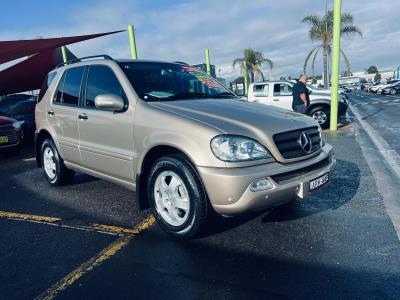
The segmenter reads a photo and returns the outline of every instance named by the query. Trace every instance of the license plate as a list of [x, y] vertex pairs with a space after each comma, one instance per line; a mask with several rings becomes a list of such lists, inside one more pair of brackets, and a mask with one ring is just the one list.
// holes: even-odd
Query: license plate
[[328, 182], [329, 180], [329, 173], [327, 173], [317, 178], [310, 181], [309, 184], [309, 190], [311, 191], [316, 189], [322, 186]]
[[8, 136], [0, 136], [0, 143], [8, 143]]

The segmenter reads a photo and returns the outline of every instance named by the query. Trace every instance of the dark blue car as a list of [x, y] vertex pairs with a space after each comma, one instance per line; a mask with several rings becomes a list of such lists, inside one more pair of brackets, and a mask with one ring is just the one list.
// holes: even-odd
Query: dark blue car
[[26, 143], [33, 142], [34, 138], [35, 130], [36, 127], [35, 122], [35, 107], [37, 103], [36, 100], [27, 100], [25, 101], [21, 101], [13, 106], [6, 112], [5, 116], [14, 119], [18, 121], [23, 121], [22, 127], [24, 134]]

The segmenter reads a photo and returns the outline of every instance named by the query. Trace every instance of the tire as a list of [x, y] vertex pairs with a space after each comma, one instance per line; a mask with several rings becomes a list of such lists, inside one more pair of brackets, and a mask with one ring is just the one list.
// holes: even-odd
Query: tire
[[183, 155], [173, 155], [160, 158], [153, 165], [149, 173], [147, 184], [147, 194], [153, 213], [156, 218], [159, 225], [165, 232], [176, 238], [185, 239], [193, 238], [199, 233], [207, 219], [208, 209], [208, 199], [201, 180], [196, 170], [187, 158]]
[[315, 119], [320, 125], [321, 127], [325, 129], [329, 127], [330, 115], [330, 110], [328, 107], [324, 106], [318, 106], [313, 108], [309, 111], [308, 115]]
[[392, 89], [389, 91], [390, 95], [396, 95], [397, 91], [394, 89]]
[[64, 164], [54, 143], [51, 139], [45, 139], [42, 144], [41, 149], [41, 161], [44, 175], [49, 184], [53, 186], [57, 186], [66, 185], [72, 183], [75, 173], [75, 172], [67, 168]]

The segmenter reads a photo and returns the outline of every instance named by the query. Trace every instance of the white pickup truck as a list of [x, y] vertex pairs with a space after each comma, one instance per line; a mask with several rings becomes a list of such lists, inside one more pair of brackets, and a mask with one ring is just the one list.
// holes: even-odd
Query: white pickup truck
[[[294, 83], [290, 81], [267, 81], [269, 82], [252, 83], [250, 84], [248, 94], [248, 102], [258, 102], [267, 105], [278, 107], [285, 109], [292, 110], [292, 88]], [[317, 120], [321, 127], [325, 128], [329, 127], [330, 108], [331, 98], [330, 90], [318, 89], [308, 85], [307, 86], [310, 92], [310, 105], [307, 110], [307, 114]], [[341, 93], [339, 98], [338, 109], [338, 116], [341, 117], [346, 115], [348, 104], [345, 95]]]

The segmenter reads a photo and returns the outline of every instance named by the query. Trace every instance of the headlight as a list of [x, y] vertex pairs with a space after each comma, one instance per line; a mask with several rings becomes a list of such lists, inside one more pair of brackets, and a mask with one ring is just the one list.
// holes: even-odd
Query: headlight
[[20, 129], [22, 125], [24, 122], [25, 121], [16, 121], [12, 123], [12, 126], [16, 129]]
[[221, 135], [212, 139], [211, 144], [211, 148], [214, 155], [219, 159], [223, 161], [230, 162], [248, 161], [251, 160], [268, 159], [272, 158], [271, 154], [261, 145], [257, 142], [249, 138], [239, 136], [229, 135]]

